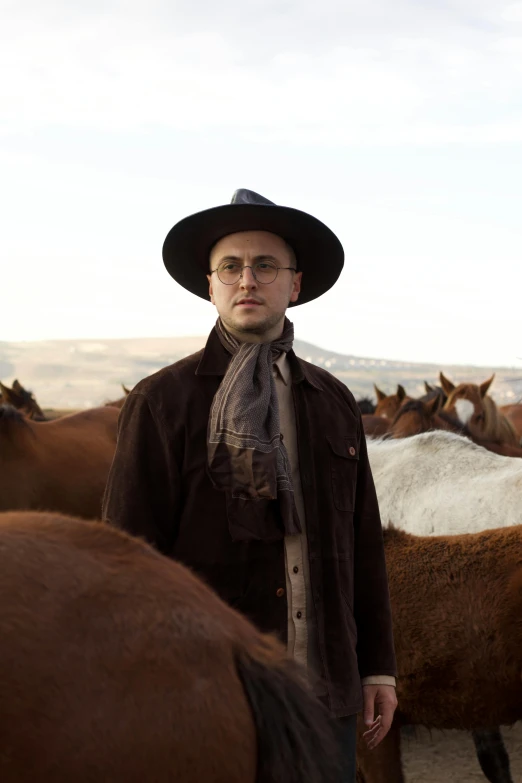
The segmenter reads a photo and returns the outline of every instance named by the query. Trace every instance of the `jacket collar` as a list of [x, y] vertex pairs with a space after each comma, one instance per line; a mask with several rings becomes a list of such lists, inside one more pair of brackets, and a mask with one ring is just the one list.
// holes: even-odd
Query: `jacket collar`
[[[195, 373], [198, 376], [224, 376], [227, 370], [231, 357], [221, 343], [218, 336], [215, 328], [213, 328], [210, 334]], [[292, 373], [292, 379], [293, 383], [299, 383], [304, 381], [317, 390], [323, 391], [323, 387], [319, 382], [317, 378], [313, 377], [310, 367], [296, 356], [292, 349], [288, 354], [288, 359]]]
[[209, 336], [195, 373], [198, 376], [224, 376], [231, 358], [231, 356], [223, 346], [214, 327]]

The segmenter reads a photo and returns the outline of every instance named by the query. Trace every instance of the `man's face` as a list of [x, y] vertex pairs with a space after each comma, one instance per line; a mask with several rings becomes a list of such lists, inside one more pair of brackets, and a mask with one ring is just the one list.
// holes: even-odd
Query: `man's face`
[[[263, 231], [246, 231], [229, 235], [221, 239], [213, 248], [210, 257], [209, 291], [210, 297], [227, 329], [241, 339], [257, 335], [267, 339], [274, 339], [280, 336], [286, 310], [290, 302], [297, 301], [300, 290], [302, 273], [297, 273], [286, 268], [296, 266], [294, 257], [284, 240], [279, 236]], [[216, 271], [221, 264], [241, 266], [242, 277], [232, 285], [223, 284]], [[250, 267], [261, 263], [260, 270], [274, 264], [279, 268], [274, 282], [264, 284], [256, 280]]]

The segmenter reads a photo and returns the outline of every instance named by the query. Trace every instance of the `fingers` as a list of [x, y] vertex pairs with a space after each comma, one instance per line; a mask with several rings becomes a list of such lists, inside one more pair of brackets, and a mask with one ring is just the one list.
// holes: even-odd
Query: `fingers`
[[[369, 749], [373, 749], [379, 745], [386, 736], [391, 727], [393, 718], [393, 711], [388, 715], [379, 715], [376, 722], [377, 725], [364, 735]], [[366, 738], [366, 734], [370, 735]]]
[[363, 735], [363, 737], [366, 742], [369, 749], [372, 749], [378, 745], [380, 741], [384, 738], [384, 734], [382, 732], [382, 717], [379, 715], [375, 721], [374, 720], [369, 729]]
[[363, 714], [363, 720], [366, 726], [370, 726], [374, 723], [375, 711], [375, 694], [374, 690], [366, 687], [363, 691], [363, 699], [364, 703]]
[[380, 717], [382, 718], [381, 723], [384, 734], [383, 732], [383, 739], [386, 735], [391, 727], [393, 720], [396, 705], [392, 703], [387, 702], [382, 705]]

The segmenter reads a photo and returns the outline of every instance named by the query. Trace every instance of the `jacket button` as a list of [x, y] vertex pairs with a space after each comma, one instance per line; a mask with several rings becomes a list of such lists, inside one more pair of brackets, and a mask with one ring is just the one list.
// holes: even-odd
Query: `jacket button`
[[299, 571], [299, 570], [298, 566], [294, 566], [293, 569], [293, 571], [296, 575]]
[[297, 619], [301, 619], [302, 615], [302, 612], [300, 611], [299, 610], [296, 614]]
[[283, 597], [285, 593], [285, 592], [284, 588], [278, 588], [276, 592], [277, 597]]
[[349, 453], [351, 456], [355, 456], [356, 452], [355, 448], [352, 445], [349, 449]]

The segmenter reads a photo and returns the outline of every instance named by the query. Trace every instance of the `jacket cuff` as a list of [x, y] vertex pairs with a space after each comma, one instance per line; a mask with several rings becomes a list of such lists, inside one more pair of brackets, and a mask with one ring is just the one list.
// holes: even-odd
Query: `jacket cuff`
[[396, 688], [396, 678], [392, 676], [384, 675], [374, 675], [362, 678], [361, 682], [362, 686], [367, 685], [390, 685]]

